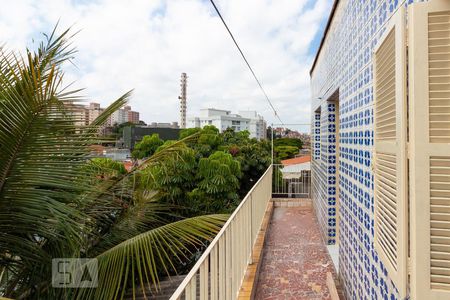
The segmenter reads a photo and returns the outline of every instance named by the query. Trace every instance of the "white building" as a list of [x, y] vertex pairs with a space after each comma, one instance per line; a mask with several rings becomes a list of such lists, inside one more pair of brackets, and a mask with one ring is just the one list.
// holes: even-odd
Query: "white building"
[[255, 137], [260, 140], [262, 139], [266, 139], [267, 135], [267, 124], [263, 117], [260, 115], [255, 111], [239, 111], [239, 115], [243, 116], [242, 117], [250, 119], [249, 128], [249, 132], [251, 133], [251, 137]]
[[207, 125], [213, 125], [219, 129], [221, 133], [228, 128], [232, 128], [237, 132], [247, 130], [250, 132], [250, 137], [260, 139], [266, 139], [266, 123], [263, 118], [254, 111], [243, 111], [238, 114], [232, 114], [231, 111], [209, 108], [205, 109], [200, 109], [200, 117], [188, 117], [187, 128], [202, 128]]
[[147, 127], [154, 128], [170, 128], [179, 129], [180, 127], [178, 123], [178, 122], [167, 123], [163, 122], [153, 122], [149, 124], [148, 123]]
[[111, 114], [111, 121], [112, 125], [116, 124], [120, 125], [120, 124], [128, 122], [128, 111], [127, 111], [123, 109], [120, 109]]

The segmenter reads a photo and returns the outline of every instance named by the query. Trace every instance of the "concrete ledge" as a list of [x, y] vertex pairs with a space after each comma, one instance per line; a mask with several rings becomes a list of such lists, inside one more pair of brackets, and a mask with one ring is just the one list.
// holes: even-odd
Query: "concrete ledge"
[[311, 199], [307, 198], [273, 198], [272, 201], [273, 202], [275, 207], [299, 207], [312, 208], [312, 203]]
[[238, 298], [240, 300], [245, 300], [254, 299], [259, 275], [259, 271], [263, 257], [263, 252], [266, 235], [269, 224], [272, 217], [273, 210], [274, 206], [274, 202], [269, 201], [266, 210], [262, 223], [261, 227], [259, 231], [256, 239], [255, 244], [252, 250], [252, 264], [248, 265], [239, 293]]
[[333, 275], [329, 272], [327, 272], [327, 286], [329, 290], [330, 294], [331, 300], [340, 300], [340, 299]]

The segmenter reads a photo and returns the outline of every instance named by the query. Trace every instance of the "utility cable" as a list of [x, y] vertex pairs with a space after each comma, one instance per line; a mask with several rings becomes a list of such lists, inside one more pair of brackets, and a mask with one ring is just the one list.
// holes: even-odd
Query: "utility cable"
[[273, 111], [275, 115], [280, 122], [280, 123], [284, 125], [284, 124], [279, 115], [268, 96], [261, 84], [255, 73], [252, 68], [245, 56], [243, 52], [237, 42], [221, 14], [213, 0], [210, 0], [210, 1], [218, 15], [222, 21], [224, 25], [231, 37], [233, 41], [240, 53], [245, 62], [252, 74], [257, 83], [264, 95], [266, 99]]

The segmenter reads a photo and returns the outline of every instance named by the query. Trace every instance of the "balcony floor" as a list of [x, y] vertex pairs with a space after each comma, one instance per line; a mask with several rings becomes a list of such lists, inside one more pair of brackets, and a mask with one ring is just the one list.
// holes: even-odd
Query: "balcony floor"
[[332, 299], [327, 285], [327, 273], [329, 272], [336, 278], [334, 267], [326, 246], [321, 237], [317, 220], [311, 207], [296, 206], [298, 207], [275, 207], [268, 231], [264, 248], [264, 252], [257, 285], [255, 299]]

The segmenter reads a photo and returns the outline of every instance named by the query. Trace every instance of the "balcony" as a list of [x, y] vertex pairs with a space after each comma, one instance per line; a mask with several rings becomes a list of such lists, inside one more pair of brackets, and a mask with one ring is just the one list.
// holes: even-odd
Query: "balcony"
[[310, 198], [310, 174], [303, 172], [300, 177], [285, 173], [282, 166], [272, 165], [253, 187], [191, 270], [184, 278], [169, 299], [294, 299], [339, 299], [339, 293], [336, 287], [337, 277], [333, 261], [322, 238]]

